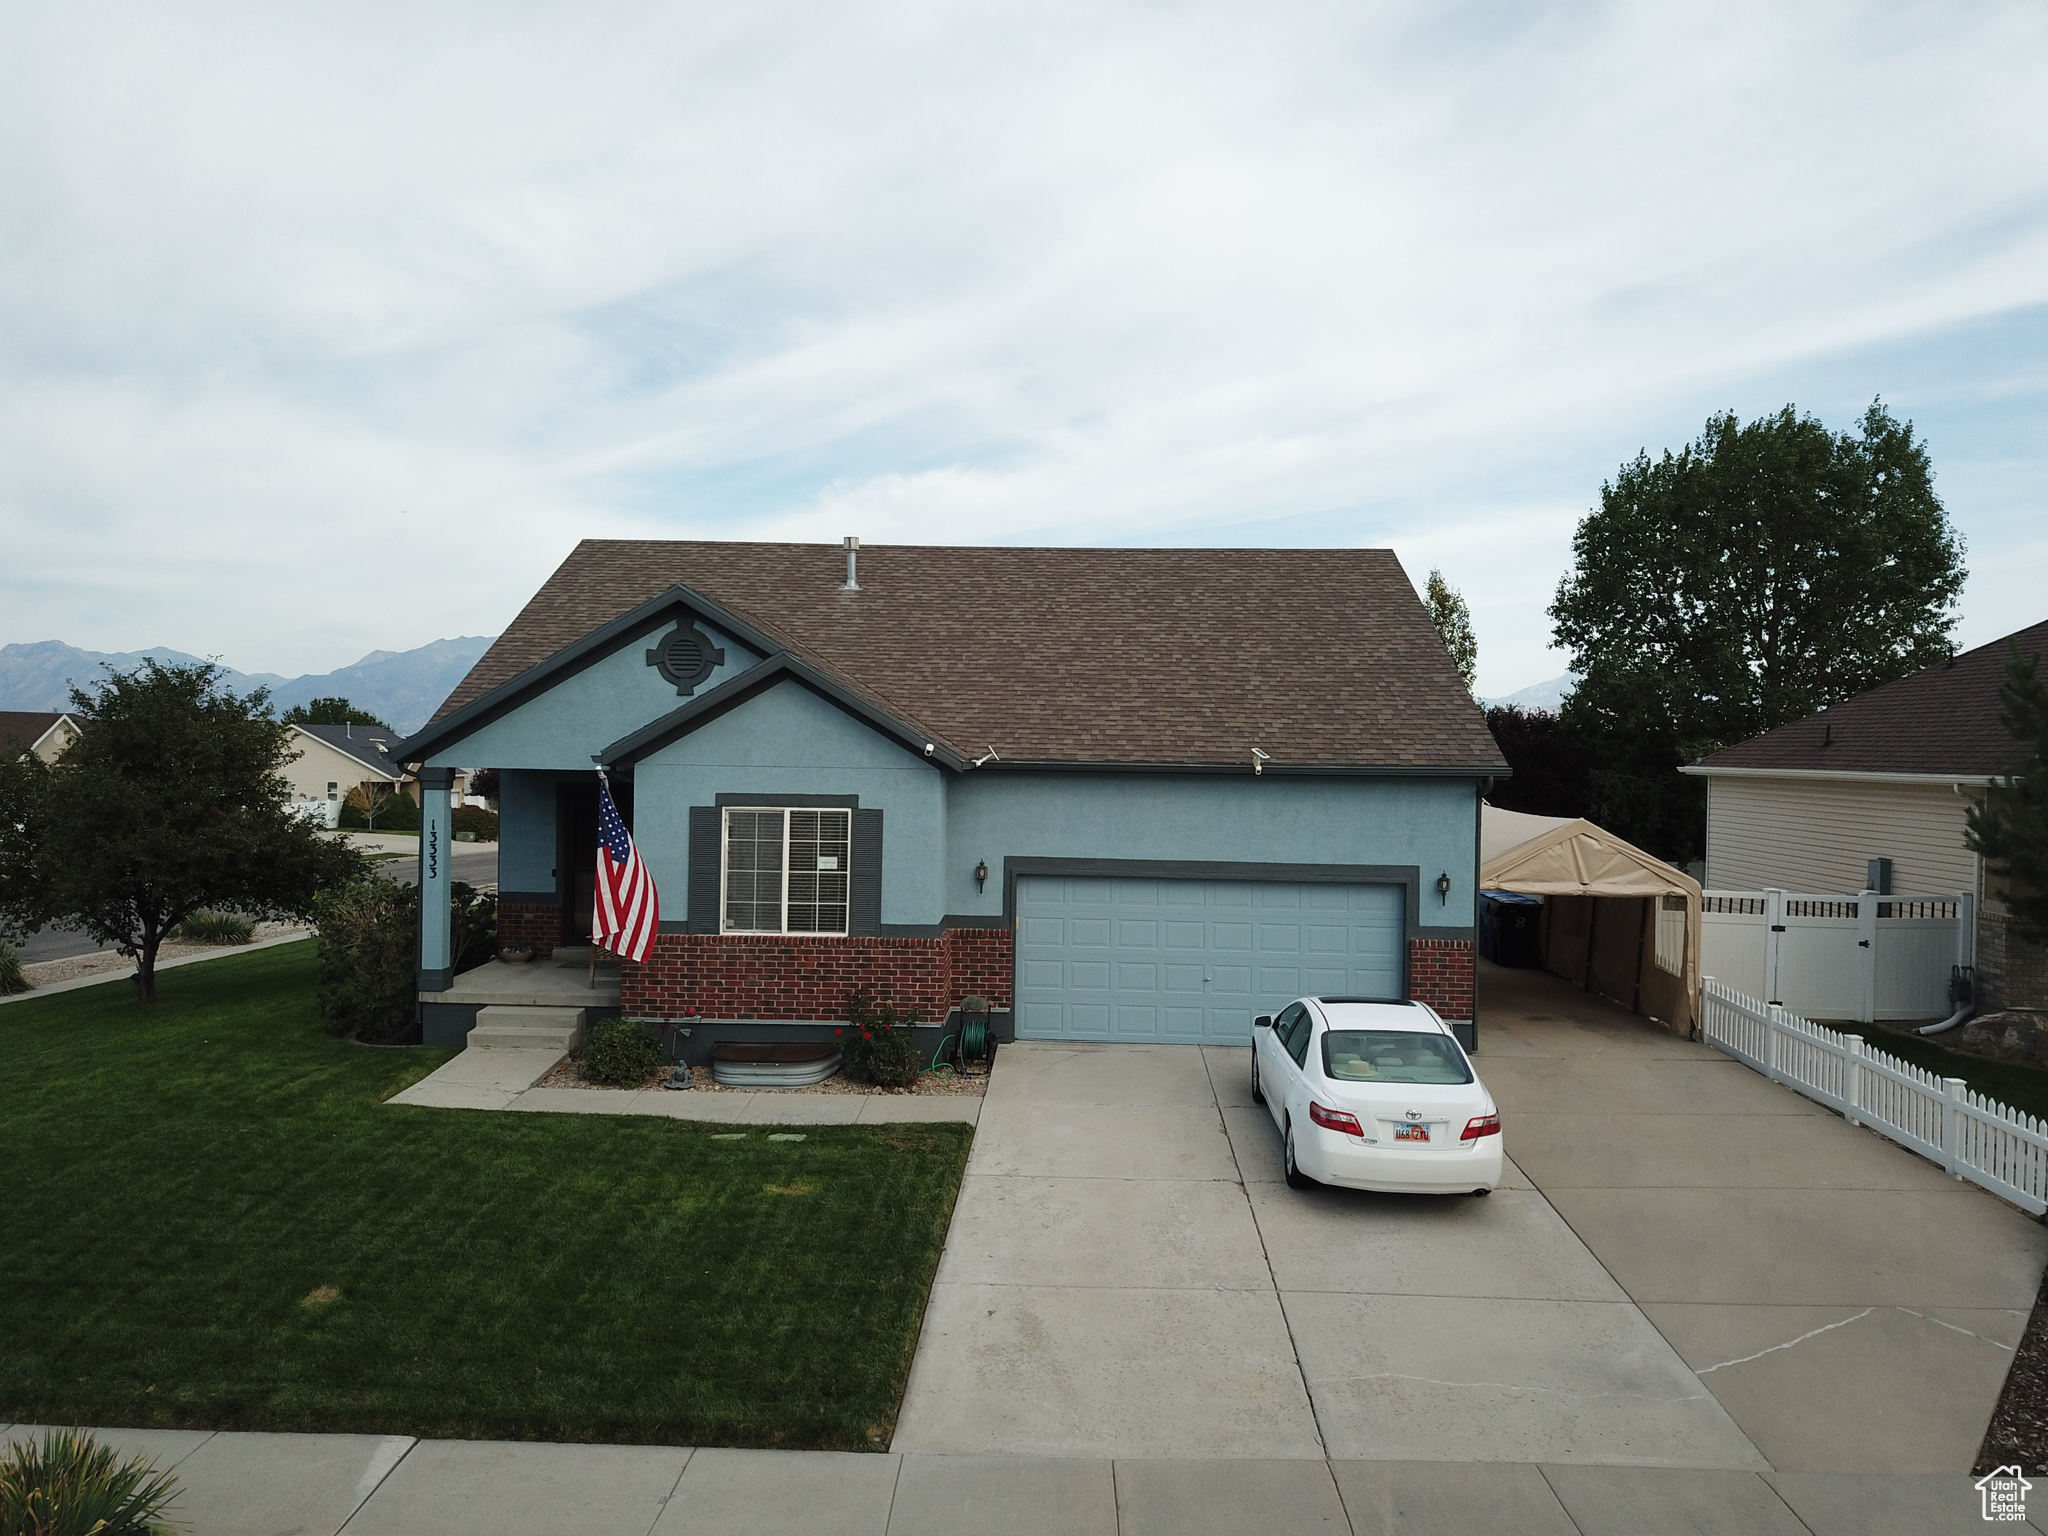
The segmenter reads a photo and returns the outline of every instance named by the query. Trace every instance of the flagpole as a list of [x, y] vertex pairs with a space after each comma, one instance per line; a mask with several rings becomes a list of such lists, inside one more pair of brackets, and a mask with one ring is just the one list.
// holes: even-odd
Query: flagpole
[[[597, 946], [595, 930], [597, 909], [595, 888], [593, 888], [593, 928], [590, 936], [589, 961], [586, 985], [588, 990], [594, 990]], [[601, 793], [608, 794], [608, 779], [599, 755], [593, 755], [592, 760], [594, 769], [600, 781]]]

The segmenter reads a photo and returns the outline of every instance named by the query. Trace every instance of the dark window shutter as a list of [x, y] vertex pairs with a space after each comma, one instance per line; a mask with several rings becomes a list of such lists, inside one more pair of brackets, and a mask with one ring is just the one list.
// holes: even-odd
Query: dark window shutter
[[721, 883], [721, 815], [716, 806], [699, 806], [690, 808], [688, 868], [688, 926], [691, 933], [716, 933], [720, 931], [719, 898]]
[[856, 809], [852, 811], [851, 860], [848, 930], [850, 936], [878, 936], [881, 931], [881, 897], [883, 813], [880, 809]]

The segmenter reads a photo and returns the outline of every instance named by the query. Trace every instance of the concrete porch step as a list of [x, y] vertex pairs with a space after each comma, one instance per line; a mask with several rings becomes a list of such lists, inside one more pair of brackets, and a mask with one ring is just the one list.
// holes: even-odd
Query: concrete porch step
[[530, 1049], [549, 1047], [566, 1053], [582, 1040], [587, 1010], [580, 1008], [507, 1005], [493, 1005], [480, 1009], [467, 1041], [469, 1049]]

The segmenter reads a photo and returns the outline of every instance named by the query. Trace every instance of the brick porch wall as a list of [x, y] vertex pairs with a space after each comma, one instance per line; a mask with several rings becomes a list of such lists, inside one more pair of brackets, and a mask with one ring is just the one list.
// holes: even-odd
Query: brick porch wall
[[1410, 939], [1409, 944], [1409, 996], [1430, 1006], [1446, 1019], [1470, 1020], [1475, 1016], [1476, 950], [1472, 939]]
[[501, 905], [499, 911], [499, 944], [501, 948], [523, 945], [534, 948], [544, 956], [560, 944], [561, 908], [552, 904], [514, 903]]
[[646, 964], [622, 966], [622, 1009], [629, 1015], [675, 1017], [692, 1010], [708, 1018], [819, 1021], [843, 1020], [850, 995], [861, 989], [936, 1023], [967, 995], [983, 995], [997, 1011], [1010, 1006], [1013, 946], [1009, 929], [956, 929], [932, 938], [755, 936], [663, 933]]

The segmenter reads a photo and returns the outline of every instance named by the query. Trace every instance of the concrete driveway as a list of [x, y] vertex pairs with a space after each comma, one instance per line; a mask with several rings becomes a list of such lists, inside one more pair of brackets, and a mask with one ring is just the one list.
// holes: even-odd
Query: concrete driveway
[[1763, 1470], [1767, 1462], [1544, 1198], [1518, 1176], [1489, 1199], [1430, 1199], [1287, 1189], [1270, 1120], [1249, 1102], [1249, 1049], [1025, 1045], [1002, 1048], [930, 1304], [893, 1448], [897, 1451], [1087, 1456], [1590, 1462]]
[[1503, 1106], [1512, 1176], [1490, 1199], [1442, 1199], [1286, 1188], [1272, 1121], [1249, 1101], [1248, 1049], [1020, 1044], [1002, 1048], [932, 1297], [892, 1449], [920, 1453], [1528, 1462], [1823, 1472], [1965, 1472], [1974, 1456], [2048, 1257], [2048, 1232], [2009, 1207], [1703, 1047], [1678, 1040], [1553, 978], [1486, 968], [1480, 1069]]
[[2048, 1263], [2048, 1231], [2013, 1207], [1701, 1044], [1679, 1040], [1551, 975], [1482, 966], [1482, 1073], [1499, 1101], [1516, 1161], [1776, 1468], [1797, 1472], [1962, 1473], [1972, 1464]]

